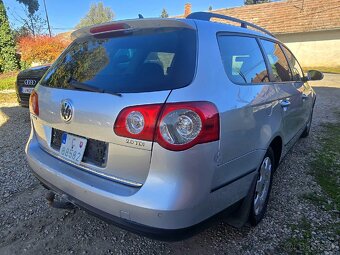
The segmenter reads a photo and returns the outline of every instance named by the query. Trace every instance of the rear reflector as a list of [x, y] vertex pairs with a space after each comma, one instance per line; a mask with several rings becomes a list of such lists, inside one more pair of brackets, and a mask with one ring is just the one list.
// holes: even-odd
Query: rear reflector
[[35, 114], [35, 115], [39, 116], [39, 110], [38, 95], [36, 91], [34, 89], [30, 96], [29, 100], [29, 104], [30, 112]]
[[90, 29], [90, 33], [95, 34], [109, 32], [113, 32], [113, 31], [129, 29], [131, 27], [125, 23], [115, 23], [113, 24], [108, 24], [91, 28]]
[[219, 140], [219, 115], [216, 106], [209, 102], [186, 102], [184, 103], [174, 103], [147, 105], [129, 107], [122, 110], [118, 116], [114, 128], [114, 132], [119, 136], [141, 140], [154, 141], [158, 143], [163, 147], [169, 150], [178, 151], [185, 150], [190, 148], [197, 144], [210, 142]]

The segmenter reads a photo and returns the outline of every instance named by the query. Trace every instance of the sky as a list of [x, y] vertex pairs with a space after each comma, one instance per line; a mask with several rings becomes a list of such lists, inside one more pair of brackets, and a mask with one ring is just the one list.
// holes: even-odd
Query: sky
[[[128, 0], [122, 1], [106, 0], [102, 0], [105, 6], [111, 7], [115, 14], [115, 20], [118, 20], [132, 18], [137, 18], [139, 13], [146, 17], [160, 17], [163, 8], [165, 8], [170, 16], [184, 14], [184, 7], [185, 3], [190, 2], [192, 5], [192, 11], [207, 11], [210, 5], [215, 9], [225, 8], [243, 5], [243, 0], [178, 0], [165, 1], [153, 0]], [[45, 0], [49, 16], [50, 24], [52, 28], [52, 33], [55, 34], [62, 32], [71, 30], [79, 22], [81, 18], [85, 16], [89, 9], [91, 4], [98, 2], [94, 0]], [[13, 27], [19, 27], [18, 16], [23, 16], [23, 5], [19, 4], [16, 0], [3, 0], [6, 7], [8, 16]], [[39, 0], [40, 7], [39, 11], [45, 19], [43, 0]]]

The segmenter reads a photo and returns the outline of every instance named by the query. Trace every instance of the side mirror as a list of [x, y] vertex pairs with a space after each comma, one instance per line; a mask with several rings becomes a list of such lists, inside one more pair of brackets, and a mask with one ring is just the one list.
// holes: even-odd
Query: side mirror
[[307, 79], [311, 81], [322, 80], [324, 78], [324, 74], [322, 72], [315, 70], [311, 70], [307, 72]]

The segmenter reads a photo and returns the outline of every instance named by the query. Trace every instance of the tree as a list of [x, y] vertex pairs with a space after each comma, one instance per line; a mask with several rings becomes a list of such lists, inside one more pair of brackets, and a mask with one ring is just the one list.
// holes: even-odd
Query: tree
[[79, 23], [76, 27], [78, 29], [84, 27], [102, 23], [109, 22], [113, 20], [115, 15], [111, 8], [109, 7], [105, 7], [103, 3], [99, 2], [98, 4], [92, 4], [89, 11], [84, 18], [81, 19]]
[[21, 60], [29, 65], [35, 62], [43, 64], [53, 62], [61, 53], [68, 45], [71, 41], [60, 40], [62, 39], [57, 37], [41, 36], [28, 36], [22, 37], [18, 40], [18, 46], [20, 50], [21, 54]]
[[24, 4], [27, 8], [30, 15], [33, 15], [37, 10], [38, 12], [39, 7], [39, 3], [38, 0], [16, 0], [20, 3]]
[[161, 14], [161, 18], [168, 18], [169, 16], [168, 12], [167, 11], [164, 7]]
[[213, 10], [213, 7], [211, 6], [209, 6], [208, 10], [211, 11]]
[[18, 0], [16, 1], [24, 5], [24, 15], [19, 14], [14, 11], [14, 15], [12, 14], [14, 19], [19, 23], [22, 25], [18, 28], [16, 28], [16, 31], [20, 33], [21, 32], [25, 32], [22, 34], [28, 34], [34, 36], [39, 35], [46, 34], [47, 29], [46, 28], [46, 20], [42, 17], [40, 13], [38, 13], [39, 7], [39, 5], [38, 0]]
[[14, 70], [18, 68], [18, 62], [16, 56], [16, 51], [15, 44], [12, 32], [9, 23], [4, 4], [2, 0], [0, 0], [0, 72]]
[[30, 14], [27, 12], [26, 11], [26, 16], [24, 17], [17, 15], [17, 19], [19, 19], [20, 20], [22, 25], [20, 29], [19, 27], [19, 30], [24, 30], [33, 36], [46, 34], [46, 21], [45, 19], [41, 17], [40, 13]]
[[264, 3], [268, 3], [272, 1], [270, 0], [244, 0], [244, 4], [246, 5], [259, 4]]

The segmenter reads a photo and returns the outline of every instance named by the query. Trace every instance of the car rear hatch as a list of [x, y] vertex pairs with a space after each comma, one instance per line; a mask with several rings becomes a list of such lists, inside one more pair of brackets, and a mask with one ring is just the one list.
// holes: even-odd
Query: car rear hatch
[[[156, 104], [163, 104], [173, 89], [181, 88], [190, 84], [194, 77], [196, 61], [196, 31], [190, 24], [176, 20], [147, 20], [138, 22], [132, 21], [125, 23], [113, 23], [82, 30], [75, 33], [77, 38], [49, 69], [36, 88], [35, 98], [37, 103], [38, 111], [31, 108], [33, 126], [40, 145], [45, 151], [58, 158], [83, 170], [132, 186], [142, 186], [146, 179], [149, 171], [151, 157], [152, 141], [146, 141], [135, 139], [129, 139], [114, 133], [114, 125], [120, 112], [125, 108], [130, 106]], [[80, 153], [80, 159], [72, 158], [72, 153]]]

